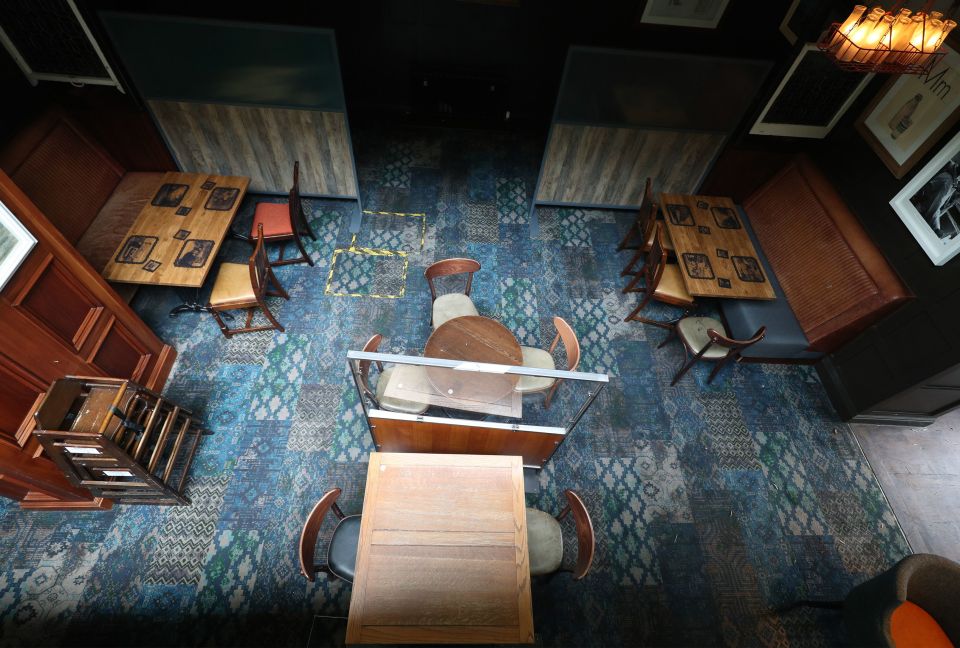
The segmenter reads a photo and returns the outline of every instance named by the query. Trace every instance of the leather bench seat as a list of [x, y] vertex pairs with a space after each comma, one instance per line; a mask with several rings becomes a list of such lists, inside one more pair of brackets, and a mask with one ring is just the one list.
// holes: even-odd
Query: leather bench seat
[[771, 301], [761, 300], [723, 299], [719, 301], [728, 332], [735, 339], [747, 339], [753, 336], [762, 325], [768, 327], [764, 339], [745, 350], [742, 355], [748, 358], [811, 360], [821, 357], [823, 353], [807, 351], [809, 342], [770, 266], [742, 208], [738, 207], [739, 213], [757, 252], [765, 273], [775, 291], [776, 299]]

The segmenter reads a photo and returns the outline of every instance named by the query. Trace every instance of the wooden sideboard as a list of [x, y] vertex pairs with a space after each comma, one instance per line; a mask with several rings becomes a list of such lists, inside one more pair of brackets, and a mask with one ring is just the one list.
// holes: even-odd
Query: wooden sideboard
[[158, 392], [162, 389], [176, 356], [174, 349], [163, 343], [58, 230], [8, 175], [0, 171], [0, 200], [39, 241], [0, 294], [0, 495], [20, 501], [22, 508], [108, 508], [111, 502], [93, 498], [89, 492], [71, 486], [58, 468], [47, 458], [31, 434], [33, 423], [29, 415], [52, 380], [69, 375], [105, 376], [130, 379]]

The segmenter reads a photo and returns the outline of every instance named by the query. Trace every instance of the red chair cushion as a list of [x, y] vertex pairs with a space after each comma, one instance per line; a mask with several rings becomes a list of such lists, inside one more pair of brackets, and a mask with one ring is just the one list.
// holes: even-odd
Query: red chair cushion
[[910, 601], [906, 601], [895, 609], [891, 617], [891, 635], [896, 648], [953, 648], [953, 644], [935, 619], [923, 609]]
[[288, 203], [271, 203], [261, 202], [256, 205], [251, 231], [251, 238], [256, 238], [259, 224], [263, 224], [263, 233], [265, 238], [280, 236], [292, 236], [293, 232]]

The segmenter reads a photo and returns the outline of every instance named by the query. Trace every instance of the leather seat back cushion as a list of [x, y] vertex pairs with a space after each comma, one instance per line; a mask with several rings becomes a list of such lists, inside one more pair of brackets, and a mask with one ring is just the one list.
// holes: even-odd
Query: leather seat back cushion
[[922, 608], [909, 601], [905, 601], [893, 611], [890, 621], [890, 629], [895, 648], [953, 648], [953, 644], [944, 631], [934, 618]]
[[655, 291], [655, 295], [662, 295], [686, 302], [693, 303], [694, 299], [688, 292], [683, 281], [680, 269], [676, 264], [669, 263], [665, 266], [660, 280]]
[[559, 523], [554, 517], [539, 509], [527, 508], [526, 511], [528, 542], [528, 547], [531, 575], [543, 575], [556, 572], [562, 564], [563, 552], [562, 532]]
[[343, 518], [337, 526], [329, 543], [327, 557], [327, 565], [332, 572], [339, 577], [352, 583], [354, 579], [355, 569], [361, 523], [361, 515], [354, 515]]
[[[551, 370], [556, 369], [553, 357], [545, 350], [533, 347], [521, 346], [521, 349], [524, 367]], [[520, 376], [514, 390], [523, 393], [542, 391], [549, 389], [555, 383], [553, 378], [533, 376]]]
[[447, 321], [454, 318], [464, 316], [475, 316], [479, 314], [475, 306], [470, 297], [462, 293], [451, 293], [437, 297], [433, 304], [433, 324], [434, 328], [438, 327]]

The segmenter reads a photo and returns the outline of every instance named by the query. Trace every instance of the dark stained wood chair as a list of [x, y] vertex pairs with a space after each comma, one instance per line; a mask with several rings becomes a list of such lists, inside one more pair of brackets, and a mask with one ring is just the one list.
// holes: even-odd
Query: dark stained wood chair
[[685, 348], [685, 359], [684, 363], [672, 381], [671, 386], [675, 385], [694, 364], [702, 359], [718, 363], [711, 372], [707, 382], [711, 383], [721, 368], [730, 361], [740, 362], [742, 351], [763, 339], [767, 328], [762, 325], [753, 336], [746, 340], [737, 340], [729, 337], [721, 321], [707, 317], [685, 317], [676, 322], [667, 338], [658, 347], [662, 347], [675, 337], [679, 337]]
[[[578, 338], [570, 325], [562, 317], [554, 317], [553, 320], [557, 333], [548, 350], [525, 346], [521, 346], [524, 367], [543, 369], [557, 369], [552, 355], [561, 340], [563, 343], [567, 358], [567, 370], [575, 371], [579, 363], [581, 354]], [[545, 392], [544, 407], [549, 408], [552, 399], [562, 379], [531, 376], [521, 376], [514, 390], [523, 394]]]
[[[283, 288], [272, 271], [264, 245], [264, 239], [261, 225], [258, 229], [254, 251], [247, 264], [233, 263], [222, 263], [219, 268], [207, 306], [224, 335], [229, 338], [236, 334], [270, 330], [285, 330], [269, 309], [265, 302], [266, 296], [278, 296], [289, 300], [289, 295]], [[219, 312], [236, 309], [247, 309], [246, 323], [243, 327], [229, 329]], [[271, 325], [265, 326], [252, 326], [254, 316], [257, 309], [261, 310]]]
[[[384, 367], [382, 363], [377, 360], [376, 364], [379, 371], [379, 375], [375, 389], [370, 386], [370, 371], [373, 361], [362, 360], [358, 362], [358, 372], [360, 376], [360, 387], [364, 394], [376, 408], [387, 410], [412, 414], [422, 414], [429, 408], [429, 403], [402, 399], [388, 396], [385, 393], [394, 375], [395, 367]], [[382, 335], [374, 334], [365, 344], [362, 351], [372, 353], [376, 353], [382, 340]], [[404, 371], [420, 373], [420, 384], [429, 384], [424, 367], [413, 365], [406, 365]]]
[[[330, 577], [337, 577], [349, 583], [353, 583], [361, 522], [361, 515], [345, 516], [336, 502], [341, 493], [341, 488], [333, 488], [324, 493], [308, 516], [301, 533], [298, 552], [301, 574], [313, 583], [317, 573], [325, 572]], [[328, 544], [326, 563], [315, 564], [315, 554], [318, 537], [324, 518], [330, 510], [339, 519]]]
[[[479, 314], [470, 296], [472, 286], [473, 274], [481, 269], [481, 264], [475, 260], [464, 258], [452, 258], [435, 262], [426, 269], [424, 274], [431, 290], [432, 304], [431, 322], [435, 329], [447, 321], [459, 317]], [[453, 292], [445, 294], [439, 294], [438, 278], [466, 274], [463, 292]]]
[[568, 489], [564, 491], [568, 505], [555, 517], [543, 511], [533, 508], [526, 508], [527, 521], [528, 547], [531, 576], [537, 576], [551, 574], [561, 570], [563, 559], [563, 543], [562, 530], [559, 523], [567, 514], [572, 514], [576, 525], [577, 543], [577, 560], [573, 569], [563, 570], [572, 572], [574, 581], [585, 577], [591, 568], [595, 551], [595, 535], [590, 516], [582, 500], [576, 492]]
[[[659, 210], [659, 205], [653, 201], [654, 196], [651, 178], [647, 178], [643, 199], [635, 220], [617, 247], [617, 251], [632, 249], [636, 251], [624, 268], [620, 276], [635, 276], [637, 266], [643, 259], [644, 255], [648, 253], [653, 244], [654, 228]], [[674, 250], [671, 238], [668, 231], [664, 228], [662, 232], [662, 245], [670, 254]]]
[[[267, 243], [282, 243], [278, 260], [271, 262], [275, 266], [307, 262], [311, 267], [315, 264], [304, 247], [302, 236], [309, 236], [312, 240], [316, 240], [316, 236], [306, 219], [299, 189], [299, 161], [294, 164], [293, 183], [286, 203], [260, 202], [256, 204], [250, 235], [250, 241], [255, 240], [259, 226], [263, 226], [264, 238]], [[300, 253], [299, 257], [284, 258], [286, 243], [293, 241]]]
[[[682, 270], [678, 265], [667, 262], [667, 253], [662, 244], [663, 225], [655, 222], [652, 245], [645, 262], [632, 281], [621, 292], [641, 292], [642, 296], [637, 306], [625, 319], [629, 321], [634, 320], [664, 328], [671, 328], [676, 320], [662, 322], [646, 318], [638, 317], [638, 313], [652, 300], [683, 308], [682, 318], [696, 307], [695, 300], [687, 291], [681, 274]], [[641, 281], [643, 285], [638, 287]]]

